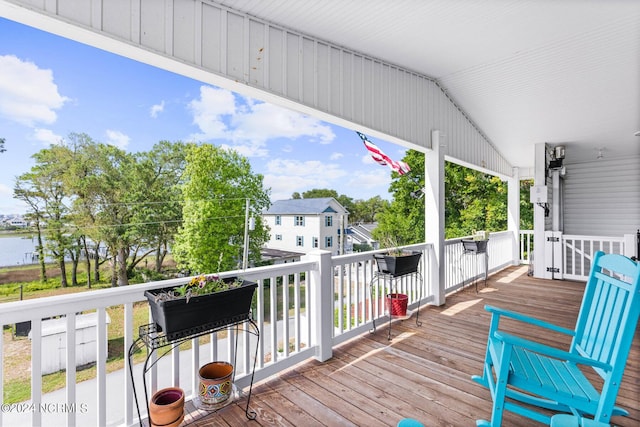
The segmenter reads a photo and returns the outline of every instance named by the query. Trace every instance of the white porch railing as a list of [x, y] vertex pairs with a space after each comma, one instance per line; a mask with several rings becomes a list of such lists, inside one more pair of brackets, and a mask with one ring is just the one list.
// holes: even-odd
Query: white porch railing
[[564, 234], [561, 236], [562, 248], [562, 278], [566, 279], [586, 281], [590, 271], [592, 258], [594, 253], [600, 250], [608, 253], [625, 254], [625, 237], [618, 237], [569, 235]]
[[533, 230], [520, 230], [519, 243], [519, 253], [520, 263], [530, 265], [533, 259], [533, 240], [534, 234]]
[[[185, 283], [187, 278], [169, 280], [82, 293], [5, 303], [0, 314], [0, 325], [4, 326], [27, 321], [31, 321], [31, 401], [10, 405], [5, 404], [0, 412], [0, 425], [69, 425], [132, 426], [138, 423], [126, 353], [138, 333], [134, 320], [134, 309], [146, 302], [144, 291]], [[221, 273], [223, 277], [238, 276], [257, 282], [255, 319], [260, 331], [254, 381], [259, 381], [312, 357], [322, 360], [329, 358], [334, 346], [371, 329], [373, 320], [386, 319], [383, 306], [378, 298], [373, 298], [369, 285], [375, 274], [372, 252], [360, 253], [333, 257], [327, 252], [307, 256], [300, 262]], [[256, 338], [251, 334], [229, 328], [223, 333], [212, 334], [207, 345], [191, 339], [191, 350], [175, 350], [160, 359], [147, 374], [149, 396], [157, 389], [174, 385], [182, 386], [188, 399], [193, 397], [198, 383], [197, 368], [210, 360], [236, 360], [236, 386], [242, 390], [250, 384]], [[75, 330], [77, 312], [98, 312], [95, 339], [97, 348], [96, 379], [76, 383], [76, 369], [75, 334], [64, 334], [63, 342], [66, 364], [66, 388], [57, 392], [43, 394], [42, 389], [42, 318], [66, 317], [67, 330]], [[398, 290], [410, 296], [409, 309], [433, 301], [432, 285], [429, 281], [433, 249], [428, 243], [409, 247], [423, 252], [419, 275], [398, 281]], [[125, 367], [114, 373], [107, 373], [108, 336], [106, 323], [107, 307], [123, 306]], [[135, 384], [142, 416], [147, 417], [139, 363], [133, 367]], [[5, 349], [0, 339], [0, 396], [4, 395], [4, 372]], [[237, 358], [235, 345], [228, 345], [237, 338]], [[154, 352], [152, 362], [158, 357]]]
[[465, 254], [462, 243], [463, 239], [471, 238], [471, 236], [447, 240], [445, 243], [445, 292], [449, 293], [461, 288], [477, 280], [483, 279], [486, 272], [494, 272], [513, 264], [513, 233], [506, 231], [502, 232], [491, 233], [487, 246], [487, 254]]

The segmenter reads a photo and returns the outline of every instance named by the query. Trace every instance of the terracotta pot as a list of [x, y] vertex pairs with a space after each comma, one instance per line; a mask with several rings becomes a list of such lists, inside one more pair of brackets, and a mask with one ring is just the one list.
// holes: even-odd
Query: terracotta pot
[[150, 420], [153, 427], [176, 427], [184, 420], [184, 392], [181, 388], [173, 387], [158, 390], [152, 397], [149, 403]]
[[231, 395], [232, 389], [233, 365], [227, 362], [215, 361], [204, 365], [199, 370], [199, 377], [200, 379], [199, 394], [200, 401], [205, 404], [215, 404], [220, 403], [228, 399]]

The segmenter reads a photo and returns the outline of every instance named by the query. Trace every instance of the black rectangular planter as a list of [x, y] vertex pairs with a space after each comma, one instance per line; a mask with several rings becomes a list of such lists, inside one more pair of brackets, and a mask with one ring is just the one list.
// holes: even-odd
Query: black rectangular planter
[[[205, 331], [249, 318], [253, 296], [258, 283], [247, 281], [242, 281], [242, 285], [236, 288], [205, 295], [191, 297], [187, 303], [186, 298], [175, 299], [156, 302], [156, 296], [164, 292], [171, 291], [174, 287], [145, 291], [151, 309], [152, 317], [156, 325], [156, 329], [165, 333], [169, 340]], [[234, 282], [237, 278], [222, 279], [226, 282]]]
[[418, 251], [412, 251], [411, 254], [405, 255], [374, 254], [374, 258], [376, 259], [378, 271], [385, 274], [389, 274], [392, 276], [400, 276], [417, 272], [422, 253]]
[[488, 240], [476, 240], [462, 239], [461, 242], [462, 242], [464, 251], [468, 253], [470, 252], [477, 253], [486, 253], [486, 251]]

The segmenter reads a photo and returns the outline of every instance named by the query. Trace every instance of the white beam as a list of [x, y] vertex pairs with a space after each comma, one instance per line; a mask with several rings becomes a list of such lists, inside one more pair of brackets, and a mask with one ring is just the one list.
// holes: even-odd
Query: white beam
[[443, 305], [445, 301], [444, 238], [445, 240], [444, 183], [444, 151], [440, 141], [442, 137], [438, 129], [431, 132], [431, 141], [432, 149], [425, 152], [425, 241], [434, 244], [435, 265], [431, 265], [430, 270], [434, 296], [434, 304]]

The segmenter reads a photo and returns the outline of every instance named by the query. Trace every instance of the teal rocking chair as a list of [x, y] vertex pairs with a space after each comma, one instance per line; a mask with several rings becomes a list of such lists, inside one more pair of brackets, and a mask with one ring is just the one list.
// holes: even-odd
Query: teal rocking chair
[[[624, 256], [597, 252], [594, 257], [590, 274], [586, 286], [575, 330], [561, 327], [517, 313], [489, 306], [484, 308], [492, 313], [483, 374], [471, 378], [490, 390], [493, 402], [491, 421], [477, 420], [476, 425], [498, 427], [502, 425], [503, 411], [507, 410], [549, 425], [553, 414], [570, 414], [577, 419], [592, 420], [590, 425], [609, 425], [611, 416], [628, 415], [627, 410], [617, 407], [615, 403], [640, 314], [640, 264]], [[568, 350], [556, 348], [516, 336], [501, 329], [499, 324], [502, 317], [522, 322], [525, 328], [538, 327], [572, 336]], [[582, 369], [593, 369], [603, 380], [593, 384], [584, 373]]]

